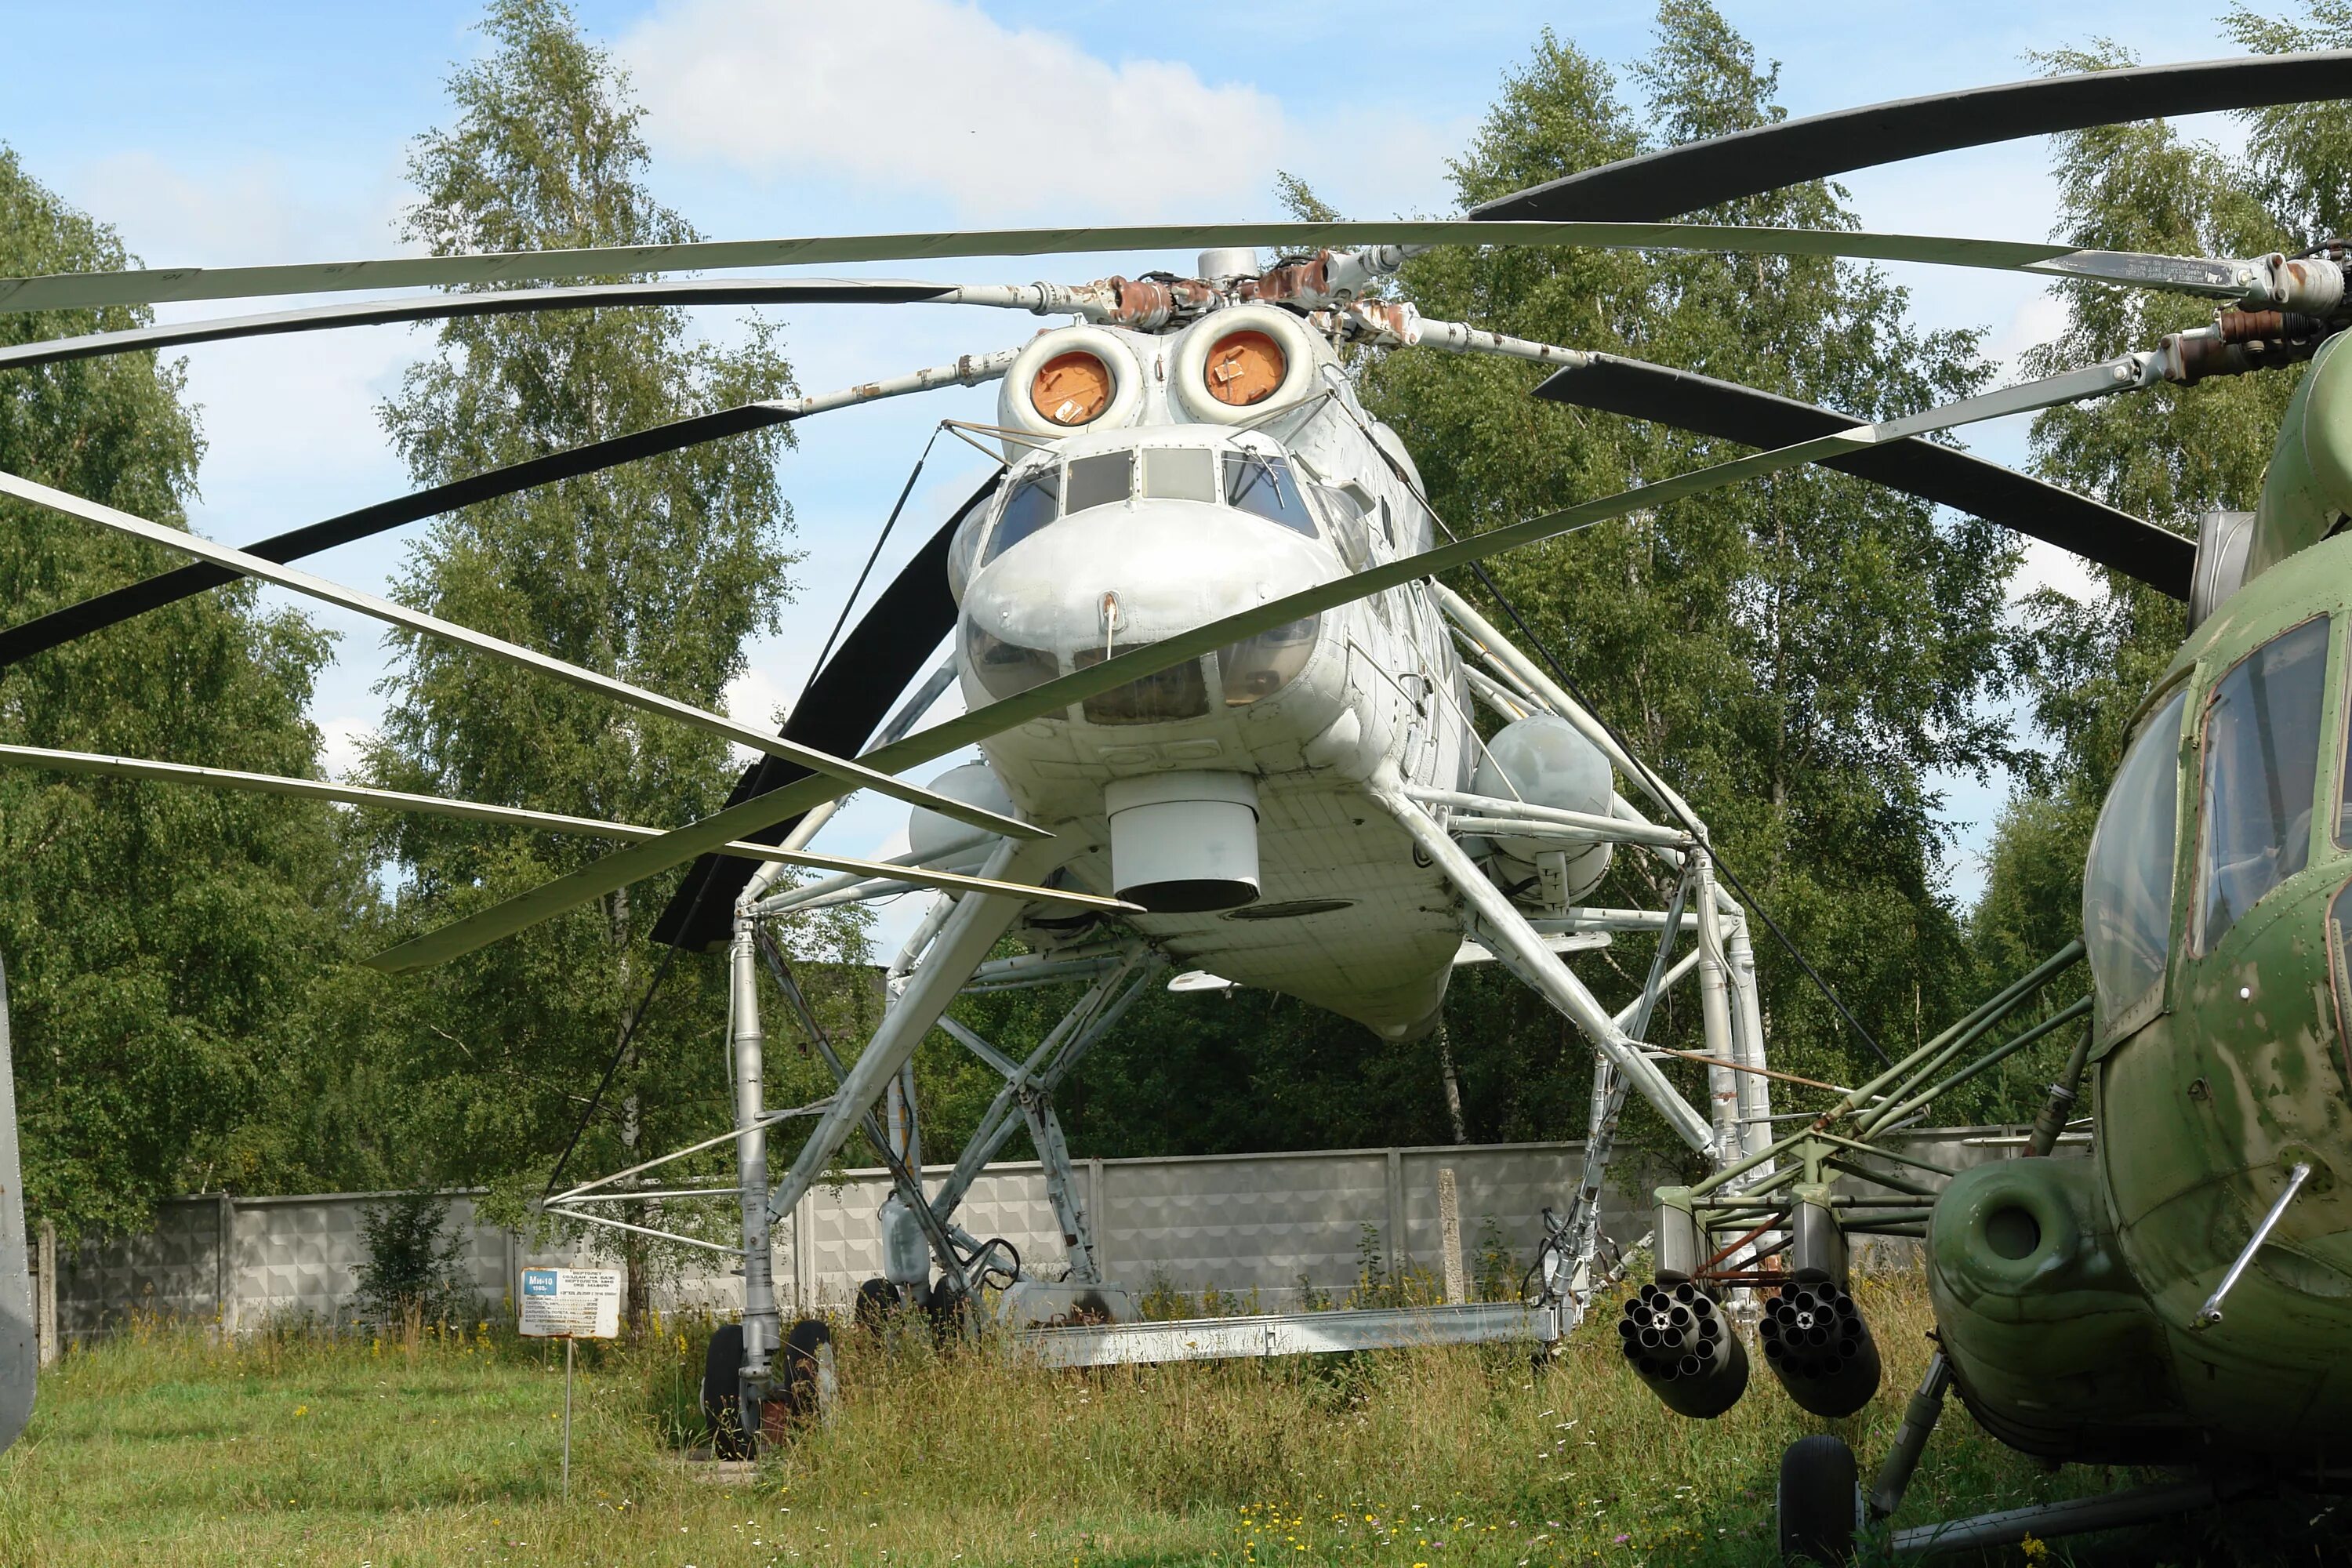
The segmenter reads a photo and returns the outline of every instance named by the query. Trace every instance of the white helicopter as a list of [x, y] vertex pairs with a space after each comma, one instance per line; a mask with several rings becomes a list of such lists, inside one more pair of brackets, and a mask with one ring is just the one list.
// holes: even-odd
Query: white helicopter
[[[1678, 371], [1429, 320], [1374, 288], [1429, 246], [1518, 244], [1817, 254], [1989, 267], [2184, 290], [2278, 312], [2335, 308], [2287, 258], [2221, 262], [1963, 239], [1662, 223], [1669, 215], [1882, 161], [2111, 121], [2352, 95], [2352, 52], [2237, 59], [2035, 80], [1785, 122], [1581, 173], [1447, 222], [1234, 225], [761, 241], [0, 280], [0, 311], [418, 285], [474, 289], [0, 347], [0, 374], [68, 358], [367, 322], [589, 306], [775, 301], [974, 304], [1071, 317], [1022, 347], [833, 394], [720, 411], [491, 472], [235, 550], [5, 474], [0, 493], [159, 543], [194, 564], [0, 633], [0, 665], [246, 574], [699, 725], [764, 753], [721, 812], [667, 829], [155, 761], [0, 746], [0, 761], [56, 771], [113, 772], [589, 833], [632, 842], [583, 869], [378, 956], [394, 973], [437, 963], [699, 857], [656, 934], [681, 948], [729, 948], [735, 1126], [707, 1142], [551, 1196], [549, 1212], [629, 1230], [599, 1205], [646, 1195], [649, 1171], [731, 1140], [739, 1165], [744, 1315], [714, 1380], [747, 1442], [766, 1402], [804, 1402], [824, 1376], [823, 1322], [782, 1326], [769, 1234], [862, 1127], [897, 1178], [885, 1215], [887, 1289], [963, 1296], [986, 1280], [1045, 1359], [1074, 1363], [1203, 1353], [1200, 1324], [1154, 1335], [1099, 1271], [1051, 1092], [1146, 985], [1268, 987], [1407, 1039], [1433, 1026], [1455, 966], [1498, 962], [1580, 1029], [1597, 1055], [1583, 1179], [1547, 1230], [1529, 1302], [1419, 1313], [1416, 1338], [1557, 1337], [1575, 1325], [1600, 1280], [1599, 1198], [1624, 1095], [1638, 1090], [1709, 1164], [1769, 1177], [1773, 1115], [1748, 919], [1692, 809], [1552, 668], [1437, 579], [1503, 551], [1812, 461], [1998, 520], [2187, 597], [2196, 550], [2153, 524], [1917, 437], [1986, 419], [2212, 373], [2244, 347], [2208, 328], [2149, 351], [1876, 426]], [[818, 672], [778, 737], [336, 584], [285, 564], [311, 552], [499, 495], [856, 402], [998, 379], [1000, 472], [933, 536]], [[1559, 367], [1540, 395], [1669, 422], [1769, 450], [1446, 543], [1402, 443], [1358, 403], [1341, 348], [1500, 354]], [[874, 1037], [845, 1062], [808, 1016], [772, 926], [794, 911], [916, 888], [940, 895], [888, 972], [889, 1005]], [[728, 267], [1205, 246], [1192, 276], [996, 287], [774, 278], [518, 288], [529, 281]], [[1041, 1279], [954, 1220], [973, 1177], [1021, 1124], [1039, 1152], [1068, 1255], [1062, 1278]], [[1004, 1077], [1003, 1088], [945, 1182], [926, 1185], [909, 1063], [929, 1031], [943, 1026]], [[828, 1100], [780, 1113], [763, 1097], [762, 965], [840, 1076]], [[1023, 1060], [945, 1016], [966, 989], [1077, 982], [1080, 1000]], [[845, 793], [868, 786], [913, 804], [909, 853], [886, 863], [815, 854], [806, 847]], [[1573, 956], [1625, 931], [1659, 933], [1639, 994], [1612, 1011], [1575, 973]], [[1262, 1319], [1206, 1347], [1318, 1349], [1394, 1342], [1401, 1323], [1319, 1328]], [[1670, 892], [1648, 909], [1582, 904], [1619, 852], [1653, 857]], [[1670, 1053], [1643, 1042], [1658, 999], [1687, 980], [1699, 991], [1704, 1049]], [[796, 1114], [814, 1123], [785, 1172], [771, 1179], [768, 1132]], [[895, 776], [978, 743], [985, 757], [919, 787]], [[1702, 1106], [1663, 1070], [1677, 1056], [1704, 1065]], [[916, 729], [951, 682], [968, 710]], [[1268, 269], [1245, 245], [1307, 248]], [[837, 875], [783, 886], [793, 866]]]

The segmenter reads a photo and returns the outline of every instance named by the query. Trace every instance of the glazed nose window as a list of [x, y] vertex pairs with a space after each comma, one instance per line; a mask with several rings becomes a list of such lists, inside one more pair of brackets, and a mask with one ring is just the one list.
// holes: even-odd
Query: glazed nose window
[[1051, 524], [1057, 515], [1058, 468], [1050, 467], [1019, 483], [1008, 498], [991, 538], [982, 564], [991, 562], [1019, 542]]
[[1204, 447], [1147, 447], [1142, 450], [1144, 496], [1152, 498], [1212, 502], [1217, 499], [1215, 453]]
[[[1082, 701], [1082, 714], [1090, 722], [1102, 725], [1132, 725], [1202, 717], [1209, 710], [1206, 681], [1202, 660], [1195, 658]], [[1083, 670], [1105, 661], [1107, 651], [1099, 647], [1081, 650], [1073, 657], [1074, 668]], [[1108, 652], [1114, 655], [1149, 647], [1150, 643], [1118, 643]]]
[[1055, 679], [1059, 672], [1055, 656], [1048, 650], [1029, 647], [999, 639], [972, 622], [965, 622], [965, 652], [979, 679], [992, 699], [1008, 699]]
[[1280, 690], [1300, 673], [1313, 652], [1320, 618], [1313, 615], [1222, 648], [1217, 657], [1225, 706], [1244, 707]]
[[1066, 511], [1073, 514], [1104, 505], [1126, 502], [1131, 491], [1135, 453], [1131, 449], [1074, 459], [1069, 463]]
[[1224, 480], [1227, 503], [1312, 538], [1317, 532], [1315, 523], [1286, 458], [1249, 453], [1230, 453], [1224, 458]]

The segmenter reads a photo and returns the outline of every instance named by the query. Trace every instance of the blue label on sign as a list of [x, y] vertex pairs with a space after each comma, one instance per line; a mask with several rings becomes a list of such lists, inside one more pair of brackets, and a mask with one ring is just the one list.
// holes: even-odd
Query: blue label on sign
[[555, 1296], [558, 1292], [558, 1271], [551, 1268], [532, 1268], [522, 1271], [522, 1288], [524, 1296]]

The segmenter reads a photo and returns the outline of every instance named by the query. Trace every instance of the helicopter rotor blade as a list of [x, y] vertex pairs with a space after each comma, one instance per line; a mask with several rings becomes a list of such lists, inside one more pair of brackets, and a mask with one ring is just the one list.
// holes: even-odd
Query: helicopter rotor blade
[[[961, 358], [954, 364], [811, 396], [741, 405], [491, 469], [273, 536], [246, 547], [247, 553], [273, 563], [286, 563], [434, 516], [656, 456], [847, 406], [942, 386], [977, 384], [1003, 374], [1018, 349]], [[207, 561], [144, 579], [0, 631], [0, 668], [169, 604], [236, 580], [242, 573]]]
[[1546, 245], [1840, 255], [2010, 268], [2068, 254], [2066, 246], [1931, 237], [1866, 235], [1850, 231], [1626, 222], [1498, 224], [1461, 219], [1089, 226], [721, 241], [246, 267], [139, 269], [0, 279], [0, 312], [93, 308], [184, 300], [355, 291], [395, 287], [487, 285], [695, 269], [1260, 246], [1307, 249], [1345, 245]]
[[[1383, 274], [1409, 256], [1437, 247], [1547, 247], [1819, 257], [2056, 274], [2266, 304], [2254, 263], [2084, 250], [2060, 244], [1828, 229], [1630, 221], [1540, 221], [1446, 219], [1174, 225], [811, 237], [226, 268], [187, 268], [0, 279], [0, 313], [420, 285], [461, 286], [693, 268], [1265, 246], [1281, 248], [1359, 247], [1337, 253], [1351, 263], [1380, 257]], [[1083, 289], [1039, 286], [949, 286], [931, 301], [1003, 305], [1045, 313], [1066, 311], [1102, 319]], [[184, 338], [169, 329], [141, 329], [146, 345], [229, 334], [192, 322]], [[266, 323], [255, 331], [299, 331], [296, 311], [233, 320]], [[107, 333], [58, 341], [67, 357], [100, 352], [93, 343]], [[42, 363], [47, 345], [27, 345], [27, 352], [2, 363]], [[1298, 303], [1332, 303], [1308, 281], [1297, 289]], [[386, 307], [411, 313], [384, 319], [424, 319], [415, 301], [394, 301]], [[361, 310], [343, 319], [321, 318], [319, 327], [369, 320]], [[547, 297], [530, 290], [500, 290], [524, 302]]]
[[[2185, 602], [2196, 552], [2193, 542], [2132, 514], [1955, 448], [1913, 438], [1829, 459], [1822, 465], [1993, 521], [2129, 575]], [[1632, 416], [1765, 449], [1855, 427], [1860, 422], [1815, 405], [1693, 373], [1594, 353], [1556, 373], [1536, 388], [1533, 395], [1549, 401]]]
[[405, 630], [497, 658], [761, 752], [803, 764], [847, 790], [865, 787], [995, 834], [1024, 839], [1051, 837], [1044, 830], [909, 784], [855, 762], [769, 735], [761, 730], [558, 658], [142, 518], [2, 471], [0, 493], [268, 582]]
[[[898, 771], [916, 767], [990, 737], [1238, 641], [1388, 589], [1606, 521], [1807, 464], [1962, 425], [2127, 391], [2161, 378], [2152, 355], [2137, 353], [1880, 424], [1855, 427], [1689, 472], [1379, 564], [1129, 651], [873, 749], [858, 760], [868, 767]], [[619, 849], [585, 868], [394, 947], [365, 961], [378, 970], [395, 973], [439, 964], [847, 793], [835, 779], [812, 777], [737, 803], [657, 839]]]
[[165, 349], [205, 342], [350, 327], [555, 310], [627, 306], [733, 305], [928, 302], [954, 292], [954, 286], [915, 282], [818, 279], [694, 279], [436, 294], [362, 302], [330, 304], [245, 316], [163, 324], [0, 346], [0, 369], [22, 368], [126, 353]]
[[[949, 588], [947, 563], [954, 535], [971, 515], [993, 497], [1002, 468], [983, 480], [911, 558], [847, 634], [792, 706], [782, 731], [786, 738], [837, 754], [853, 754], [871, 742], [900, 694], [920, 675], [933, 651], [953, 628], [957, 608]], [[653, 927], [653, 940], [698, 952], [726, 938], [731, 928], [734, 903], [751, 870], [740, 860], [707, 855], [697, 861]], [[731, 808], [803, 779], [806, 771], [763, 756], [747, 767], [726, 805]], [[745, 836], [754, 840], [782, 838], [799, 821], [798, 814]]]
[[[0, 763], [75, 774], [125, 777], [234, 789], [399, 812], [440, 816], [551, 832], [624, 840], [649, 840], [665, 831], [655, 827], [434, 795], [236, 770], [0, 743]], [[718, 851], [742, 862], [769, 861], [958, 891], [1005, 894], [1087, 909], [1136, 912], [1139, 907], [1118, 900], [1072, 890], [1004, 882], [921, 867], [782, 848], [761, 843], [734, 842]]]
[[1489, 201], [1471, 210], [1474, 219], [1661, 219], [1813, 180], [1939, 153], [2110, 123], [2352, 97], [2352, 50], [2224, 58], [2059, 76], [1902, 100], [1769, 124], [1605, 164]]

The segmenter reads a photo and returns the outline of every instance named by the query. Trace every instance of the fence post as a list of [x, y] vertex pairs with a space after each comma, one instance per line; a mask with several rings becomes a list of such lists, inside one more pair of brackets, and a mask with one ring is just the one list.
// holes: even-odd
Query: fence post
[[45, 1367], [55, 1365], [59, 1358], [57, 1276], [58, 1272], [56, 1228], [52, 1220], [43, 1218], [37, 1232], [37, 1264], [39, 1283], [36, 1312], [36, 1331], [38, 1365]]
[[1453, 1166], [1442, 1167], [1437, 1173], [1441, 1258], [1445, 1301], [1450, 1304], [1462, 1304], [1467, 1300], [1460, 1223], [1456, 1174]]
[[224, 1340], [234, 1336], [236, 1328], [236, 1263], [234, 1255], [236, 1240], [236, 1220], [233, 1197], [224, 1190], [217, 1197], [215, 1273], [216, 1324]]
[[1398, 1147], [1386, 1149], [1385, 1173], [1386, 1222], [1384, 1228], [1384, 1260], [1388, 1279], [1392, 1286], [1400, 1281], [1402, 1268], [1410, 1258], [1404, 1237], [1404, 1197], [1402, 1173], [1402, 1152]]
[[792, 1242], [796, 1311], [803, 1316], [814, 1314], [817, 1310], [817, 1292], [815, 1288], [813, 1230], [816, 1187], [813, 1185], [794, 1206], [791, 1216]]
[[1105, 1200], [1105, 1171], [1103, 1158], [1095, 1155], [1086, 1161], [1087, 1183], [1086, 1204], [1092, 1228], [1097, 1279], [1110, 1279], [1112, 1267], [1109, 1261], [1109, 1235]]

